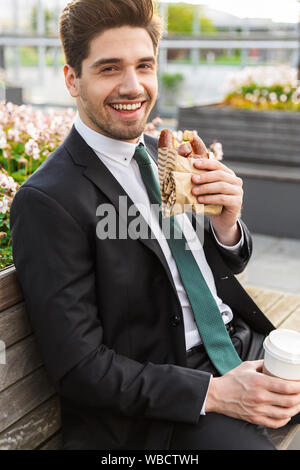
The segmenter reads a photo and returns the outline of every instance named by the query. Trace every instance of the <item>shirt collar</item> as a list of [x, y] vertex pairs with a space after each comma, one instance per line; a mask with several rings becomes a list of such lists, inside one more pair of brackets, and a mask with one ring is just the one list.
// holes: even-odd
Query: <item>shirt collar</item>
[[75, 128], [86, 142], [93, 150], [110, 159], [125, 166], [129, 166], [135, 152], [136, 147], [142, 142], [145, 146], [144, 141], [144, 134], [141, 135], [139, 141], [135, 144], [125, 142], [110, 138], [93, 130], [84, 123], [80, 117], [78, 111], [77, 111], [74, 123]]

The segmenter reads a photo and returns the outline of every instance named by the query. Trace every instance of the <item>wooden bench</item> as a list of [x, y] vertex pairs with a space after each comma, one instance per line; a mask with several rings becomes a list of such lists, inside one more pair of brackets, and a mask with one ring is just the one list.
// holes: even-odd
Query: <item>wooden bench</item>
[[16, 277], [15, 269], [13, 266], [0, 271], [0, 340], [6, 344], [5, 364], [0, 364], [0, 450], [31, 450], [38, 449], [42, 450], [59, 449], [61, 442], [60, 405], [58, 397], [46, 374], [24, 306], [23, 296]]
[[[60, 449], [61, 443], [60, 401], [45, 371], [24, 306], [23, 296], [17, 280], [14, 265], [0, 271], [0, 340], [5, 342], [6, 350], [6, 364], [0, 364], [0, 450], [51, 450]], [[300, 331], [300, 296], [289, 295], [278, 292], [270, 291], [250, 286], [246, 289], [255, 301], [277, 327], [293, 328]], [[294, 426], [287, 426], [278, 430], [271, 430], [271, 437], [278, 449], [285, 449], [290, 446], [296, 434], [300, 429], [300, 425]]]

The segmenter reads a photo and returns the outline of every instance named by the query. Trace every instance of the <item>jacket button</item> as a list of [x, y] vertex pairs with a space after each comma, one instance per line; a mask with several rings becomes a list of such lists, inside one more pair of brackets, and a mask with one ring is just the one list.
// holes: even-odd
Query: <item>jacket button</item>
[[175, 327], [181, 323], [181, 319], [179, 315], [175, 315], [171, 317], [171, 325]]

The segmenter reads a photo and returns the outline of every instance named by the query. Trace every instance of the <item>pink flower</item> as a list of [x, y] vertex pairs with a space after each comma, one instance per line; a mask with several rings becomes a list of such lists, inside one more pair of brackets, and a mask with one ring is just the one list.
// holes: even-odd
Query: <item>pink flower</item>
[[214, 157], [218, 160], [222, 160], [224, 155], [223, 152], [222, 144], [219, 142], [215, 141], [210, 147], [210, 149], [214, 155]]
[[14, 140], [12, 141], [18, 142], [20, 141], [19, 130], [16, 128], [10, 128], [9, 130], [8, 128], [7, 135], [9, 140]]
[[7, 189], [12, 192], [15, 193], [17, 189], [18, 185], [14, 180], [13, 177], [9, 176], [8, 175], [7, 181], [8, 179], [7, 185]]
[[8, 181], [7, 177], [4, 173], [0, 172], [0, 188], [5, 189], [8, 187]]
[[157, 117], [153, 119], [152, 122], [147, 123], [145, 127], [144, 132], [155, 137], [158, 137], [159, 133], [157, 126], [162, 123], [162, 120], [158, 117]]
[[37, 140], [39, 136], [39, 132], [35, 126], [34, 126], [32, 122], [31, 122], [26, 126], [26, 130], [28, 134], [33, 138], [31, 139]]
[[0, 130], [0, 149], [3, 149], [7, 147], [7, 142], [6, 137], [3, 131], [1, 132]]
[[31, 139], [25, 144], [25, 151], [27, 155], [32, 157], [36, 160], [40, 158], [40, 150], [38, 145], [36, 141], [35, 143], [35, 140]]
[[12, 177], [8, 175], [8, 173], [5, 169], [1, 168], [0, 169], [0, 213], [6, 214], [9, 212], [9, 208], [16, 192], [19, 187], [19, 184], [15, 182], [13, 178]]
[[161, 118], [159, 117], [157, 117], [153, 119], [152, 123], [154, 126], [161, 125], [163, 122]]
[[8, 198], [5, 196], [3, 196], [2, 200], [0, 197], [0, 213], [6, 214], [7, 213], [9, 208], [9, 203], [8, 205], [9, 201]]

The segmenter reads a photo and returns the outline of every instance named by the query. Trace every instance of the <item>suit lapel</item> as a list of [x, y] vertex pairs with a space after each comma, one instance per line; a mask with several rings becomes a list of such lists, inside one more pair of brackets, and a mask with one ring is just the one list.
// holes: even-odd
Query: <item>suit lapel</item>
[[[127, 197], [128, 207], [134, 204], [130, 197], [105, 165], [88, 145], [73, 126], [64, 144], [75, 164], [84, 167], [83, 174], [99, 188], [99, 189], [111, 202], [120, 216], [119, 207], [119, 197], [123, 196]], [[154, 253], [159, 259], [163, 265], [170, 281], [172, 285], [177, 298], [178, 296], [170, 270], [160, 246], [152, 231], [150, 238], [139, 238], [138, 240]], [[157, 155], [154, 151], [155, 143], [155, 139], [145, 137], [145, 142], [150, 153], [153, 159], [157, 162]], [[126, 221], [128, 230], [129, 217]]]

